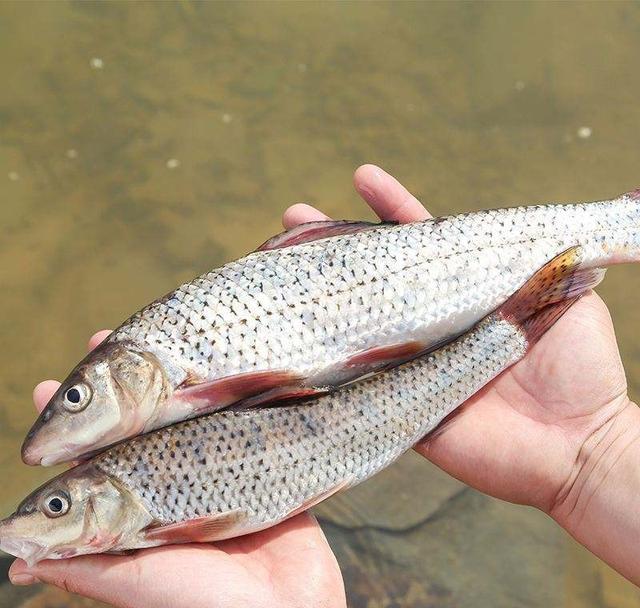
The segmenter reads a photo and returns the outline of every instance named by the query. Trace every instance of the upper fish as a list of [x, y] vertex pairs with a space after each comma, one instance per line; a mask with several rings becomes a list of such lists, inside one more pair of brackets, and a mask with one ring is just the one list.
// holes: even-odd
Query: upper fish
[[572, 247], [580, 247], [580, 263], [584, 269], [640, 259], [640, 189], [608, 201], [562, 205], [544, 205], [473, 212], [402, 225], [355, 222], [314, 222], [274, 237], [255, 252], [190, 281], [133, 315], [72, 370], [36, 421], [23, 444], [22, 455], [25, 463], [49, 465], [83, 457], [123, 439], [241, 402], [246, 405], [324, 392], [428, 352], [460, 335], [497, 308], [547, 262]]

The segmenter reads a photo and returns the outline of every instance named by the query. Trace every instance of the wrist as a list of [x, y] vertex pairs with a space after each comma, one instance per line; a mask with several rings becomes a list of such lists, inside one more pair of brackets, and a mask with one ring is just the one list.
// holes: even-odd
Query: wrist
[[625, 396], [617, 403], [612, 405], [611, 413], [589, 436], [580, 447], [572, 467], [572, 472], [558, 494], [549, 514], [578, 541], [635, 583], [640, 582], [640, 510], [637, 503], [640, 492], [640, 409]]

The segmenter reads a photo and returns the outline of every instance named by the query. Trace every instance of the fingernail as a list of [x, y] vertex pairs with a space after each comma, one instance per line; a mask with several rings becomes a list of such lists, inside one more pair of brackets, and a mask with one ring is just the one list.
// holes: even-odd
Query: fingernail
[[9, 573], [10, 580], [13, 585], [21, 586], [25, 586], [41, 582], [36, 577], [31, 574], [25, 572], [23, 573]]

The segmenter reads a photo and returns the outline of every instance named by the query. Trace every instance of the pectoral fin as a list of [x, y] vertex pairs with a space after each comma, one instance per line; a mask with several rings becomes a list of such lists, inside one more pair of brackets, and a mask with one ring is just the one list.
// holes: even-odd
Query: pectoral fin
[[177, 523], [164, 525], [155, 525], [148, 528], [145, 532], [145, 539], [151, 541], [158, 541], [168, 544], [173, 544], [195, 542], [212, 542], [228, 538], [233, 534], [233, 529], [244, 519], [244, 514], [238, 510], [234, 510]]
[[270, 398], [264, 395], [273, 394], [275, 399], [279, 391], [295, 393], [301, 388], [302, 378], [295, 373], [288, 370], [266, 370], [268, 371], [249, 372], [225, 377], [211, 381], [182, 385], [174, 393], [174, 399], [189, 403], [197, 413], [202, 414], [219, 410], [234, 403], [251, 399], [255, 404]]

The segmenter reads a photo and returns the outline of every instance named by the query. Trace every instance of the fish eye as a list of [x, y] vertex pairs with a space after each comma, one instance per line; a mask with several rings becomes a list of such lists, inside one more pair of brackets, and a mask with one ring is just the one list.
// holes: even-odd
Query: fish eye
[[70, 499], [66, 492], [60, 491], [49, 495], [44, 499], [42, 507], [45, 515], [51, 518], [59, 517], [67, 513], [70, 507]]
[[79, 383], [70, 387], [70, 388], [65, 391], [64, 395], [63, 404], [66, 409], [71, 412], [77, 412], [83, 410], [88, 404], [91, 398], [91, 391], [89, 387], [83, 383]]

